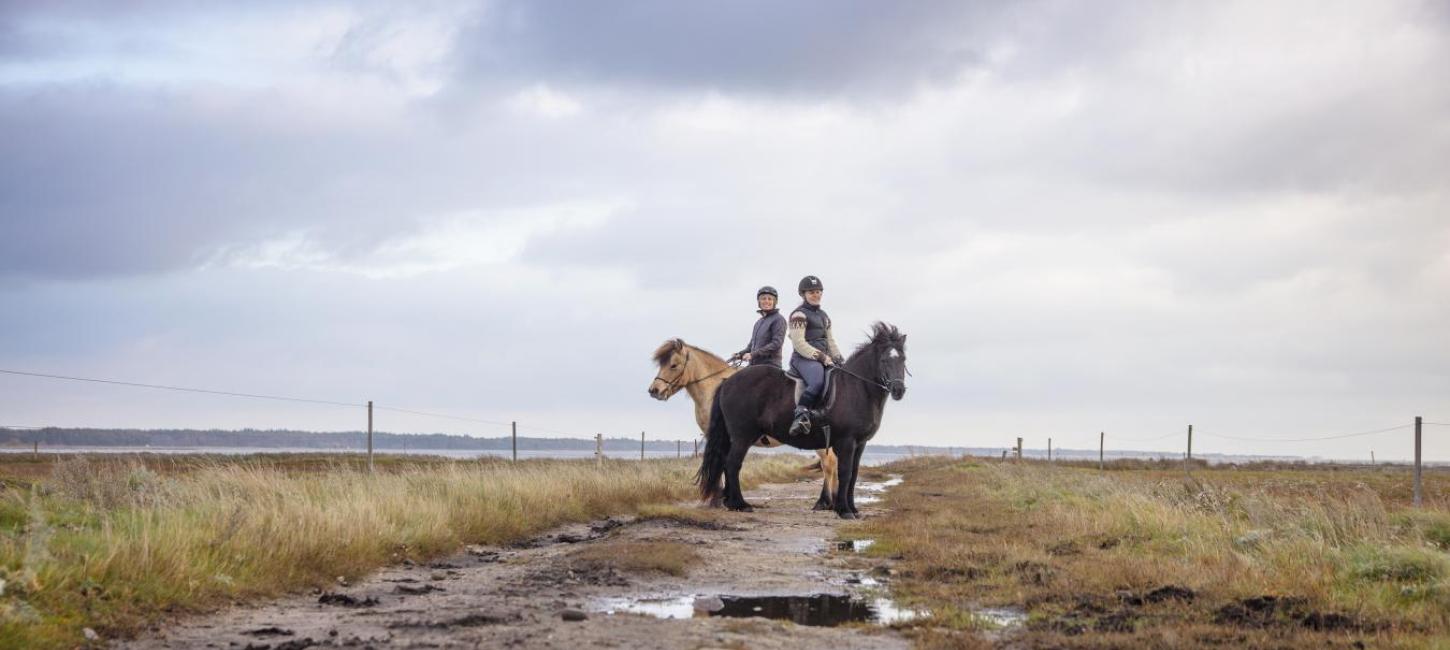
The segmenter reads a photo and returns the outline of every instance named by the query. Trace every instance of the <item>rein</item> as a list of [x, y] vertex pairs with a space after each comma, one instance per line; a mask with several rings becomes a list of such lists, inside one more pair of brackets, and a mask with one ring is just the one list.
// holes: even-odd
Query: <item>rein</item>
[[679, 374], [672, 380], [663, 378], [662, 374], [657, 374], [655, 379], [663, 382], [672, 389], [679, 390], [700, 382], [723, 373], [735, 367], [727, 363], [726, 367], [709, 374], [684, 383], [678, 383], [680, 379], [687, 371], [690, 358], [690, 350], [687, 348], [684, 364]]
[[843, 364], [832, 364], [838, 371], [886, 391], [890, 392], [890, 387], [888, 383], [883, 383], [880, 379], [874, 380], [865, 378], [845, 368]]

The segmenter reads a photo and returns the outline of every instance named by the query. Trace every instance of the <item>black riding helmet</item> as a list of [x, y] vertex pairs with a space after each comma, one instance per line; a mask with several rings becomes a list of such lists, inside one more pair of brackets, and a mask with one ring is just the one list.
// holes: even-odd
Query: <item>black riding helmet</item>
[[823, 290], [823, 286], [819, 278], [812, 275], [808, 275], [801, 279], [798, 288], [798, 293], [803, 295], [806, 291], [813, 290]]
[[779, 298], [777, 290], [771, 286], [762, 286], [757, 292], [756, 297], [758, 298], [763, 295], [769, 295], [778, 299]]

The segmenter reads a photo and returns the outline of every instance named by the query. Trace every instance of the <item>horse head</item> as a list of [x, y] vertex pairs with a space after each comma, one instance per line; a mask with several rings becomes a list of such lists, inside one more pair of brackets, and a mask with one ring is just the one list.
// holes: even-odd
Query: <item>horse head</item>
[[676, 338], [665, 341], [652, 355], [658, 369], [658, 373], [649, 385], [648, 392], [650, 396], [661, 401], [666, 401], [685, 385], [685, 377], [689, 360], [689, 350], [683, 340]]
[[873, 325], [869, 339], [852, 354], [852, 361], [859, 357], [868, 360], [872, 365], [862, 369], [872, 373], [872, 377], [888, 390], [894, 400], [902, 399], [906, 391], [905, 379], [909, 372], [906, 367], [906, 335], [900, 332], [895, 326], [882, 322], [878, 322]]

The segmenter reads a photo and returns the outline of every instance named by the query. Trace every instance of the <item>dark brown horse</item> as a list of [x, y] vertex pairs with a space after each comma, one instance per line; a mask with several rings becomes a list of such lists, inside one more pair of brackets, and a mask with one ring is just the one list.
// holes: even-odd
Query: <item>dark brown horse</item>
[[743, 499], [738, 474], [751, 445], [766, 435], [796, 448], [816, 450], [830, 447], [839, 459], [834, 495], [824, 488], [818, 506], [827, 505], [843, 518], [860, 518], [854, 505], [854, 486], [863, 450], [879, 429], [887, 397], [900, 400], [905, 394], [905, 335], [886, 323], [875, 323], [869, 340], [856, 349], [840, 370], [833, 370], [834, 394], [821, 425], [813, 426], [811, 433], [794, 437], [788, 434], [795, 404], [795, 382], [779, 369], [759, 366], [743, 369], [721, 385], [712, 406], [705, 450], [696, 479], [704, 499], [713, 500], [722, 496], [724, 505], [732, 510], [751, 511], [753, 507]]

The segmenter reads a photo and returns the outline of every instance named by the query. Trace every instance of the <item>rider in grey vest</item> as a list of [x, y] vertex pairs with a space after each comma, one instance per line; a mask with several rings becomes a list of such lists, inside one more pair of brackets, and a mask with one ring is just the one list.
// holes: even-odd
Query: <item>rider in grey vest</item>
[[767, 365], [779, 368], [781, 364], [781, 349], [785, 339], [786, 323], [776, 307], [779, 293], [772, 287], [766, 286], [758, 290], [756, 297], [760, 317], [755, 323], [749, 345], [731, 357], [731, 362], [738, 359], [747, 361], [750, 366]]
[[821, 400], [825, 382], [827, 367], [844, 362], [843, 358], [833, 338], [830, 318], [820, 306], [823, 289], [821, 281], [816, 276], [806, 276], [799, 284], [798, 291], [803, 299], [803, 304], [790, 314], [788, 334], [794, 350], [789, 364], [804, 380], [805, 385], [795, 411], [795, 417], [790, 430], [790, 435], [802, 435], [810, 432], [812, 417], [821, 417]]

